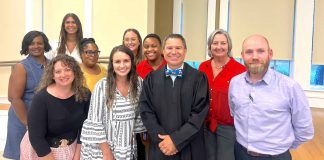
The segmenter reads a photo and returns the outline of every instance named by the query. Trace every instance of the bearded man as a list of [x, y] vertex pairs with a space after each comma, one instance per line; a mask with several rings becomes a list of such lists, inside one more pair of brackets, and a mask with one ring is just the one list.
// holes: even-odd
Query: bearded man
[[310, 108], [306, 97], [300, 85], [290, 78], [268, 67], [273, 55], [273, 52], [269, 45], [268, 41], [264, 36], [258, 35], [252, 35], [245, 39], [243, 43], [241, 55], [245, 65], [247, 67], [247, 71], [233, 78], [230, 83], [229, 92], [229, 103], [231, 114], [234, 119], [234, 124], [236, 131], [236, 141], [234, 149], [236, 160], [280, 160], [291, 160], [291, 155], [289, 150], [297, 148], [301, 144], [313, 138], [314, 132]]

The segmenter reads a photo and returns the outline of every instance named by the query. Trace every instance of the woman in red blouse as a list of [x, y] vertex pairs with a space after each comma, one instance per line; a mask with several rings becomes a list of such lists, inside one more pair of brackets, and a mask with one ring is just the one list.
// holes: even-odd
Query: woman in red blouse
[[235, 135], [235, 131], [233, 119], [230, 114], [228, 102], [228, 91], [230, 80], [235, 76], [245, 71], [245, 66], [244, 66], [233, 59], [231, 54], [232, 44], [231, 40], [228, 33], [223, 30], [216, 30], [211, 33], [208, 39], [208, 53], [211, 58], [203, 63], [199, 66], [199, 70], [203, 72], [207, 75], [210, 91], [210, 108], [209, 113], [206, 120], [207, 129], [206, 136], [206, 143], [207, 157], [211, 160], [216, 160], [214, 159], [223, 160], [223, 159], [230, 160], [235, 160], [234, 151]]
[[163, 57], [162, 52], [161, 46], [161, 41], [160, 37], [156, 34], [149, 34], [144, 38], [143, 45], [143, 54], [145, 55], [146, 59], [137, 65], [136, 70], [138, 75], [144, 79], [148, 73], [149, 74], [152, 71], [156, 70], [162, 67], [166, 64], [166, 62]]

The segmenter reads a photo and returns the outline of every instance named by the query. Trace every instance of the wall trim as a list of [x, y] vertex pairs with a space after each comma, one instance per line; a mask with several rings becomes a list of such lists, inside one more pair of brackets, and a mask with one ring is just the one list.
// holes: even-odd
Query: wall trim
[[316, 108], [324, 108], [324, 92], [322, 91], [313, 91], [305, 90], [305, 94], [307, 97], [309, 101], [310, 106]]
[[8, 97], [4, 96], [0, 96], [0, 104], [10, 104], [9, 100], [8, 102]]

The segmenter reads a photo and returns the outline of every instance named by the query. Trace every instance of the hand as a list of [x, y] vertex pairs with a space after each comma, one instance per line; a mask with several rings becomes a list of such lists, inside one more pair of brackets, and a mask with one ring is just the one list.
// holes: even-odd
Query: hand
[[102, 152], [103, 156], [103, 160], [114, 160], [114, 157], [112, 152], [107, 142], [103, 142], [105, 143], [100, 143], [99, 146]]
[[105, 156], [104, 154], [103, 159], [104, 160], [114, 160], [113, 156]]
[[111, 153], [107, 153], [109, 154], [106, 153], [104, 154], [103, 155], [103, 160], [115, 160], [113, 154]]
[[158, 134], [159, 138], [163, 139], [161, 140], [163, 141], [159, 143], [159, 147], [162, 153], [168, 156], [174, 155], [179, 151], [176, 148], [176, 147], [171, 138], [169, 135], [162, 135]]
[[40, 159], [41, 160], [55, 160], [53, 155], [51, 151], [50, 153], [43, 157], [39, 157]]
[[73, 160], [80, 160], [81, 146], [81, 144], [77, 144], [76, 146], [75, 153], [74, 152]]

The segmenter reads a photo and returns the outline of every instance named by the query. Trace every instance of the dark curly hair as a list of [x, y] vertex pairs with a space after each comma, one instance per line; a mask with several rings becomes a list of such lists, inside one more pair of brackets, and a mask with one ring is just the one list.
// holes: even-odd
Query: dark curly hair
[[27, 33], [24, 37], [22, 43], [20, 54], [23, 55], [27, 55], [29, 54], [29, 50], [28, 48], [31, 44], [35, 37], [41, 36], [43, 39], [44, 44], [44, 48], [45, 52], [47, 52], [51, 50], [51, 46], [50, 45], [47, 37], [43, 32], [37, 31], [31, 31]]
[[89, 98], [88, 96], [90, 91], [86, 88], [84, 86], [84, 82], [85, 80], [83, 74], [79, 65], [77, 61], [72, 57], [65, 54], [59, 54], [54, 58], [50, 61], [46, 68], [41, 80], [37, 88], [36, 92], [38, 92], [52, 84], [56, 82], [53, 80], [54, 74], [54, 66], [57, 62], [61, 62], [65, 65], [72, 69], [72, 70], [74, 74], [74, 79], [72, 83], [72, 90], [73, 90], [75, 94], [75, 98], [77, 102], [80, 102], [88, 100]]
[[138, 80], [138, 76], [136, 72], [136, 66], [134, 60], [134, 55], [130, 49], [123, 45], [119, 45], [119, 46], [114, 47], [111, 52], [109, 59], [108, 69], [107, 80], [107, 87], [106, 92], [107, 92], [106, 96], [107, 100], [107, 105], [108, 107], [112, 107], [113, 104], [115, 99], [116, 83], [116, 73], [114, 72], [113, 63], [113, 58], [115, 53], [118, 52], [122, 52], [128, 55], [131, 59], [131, 69], [127, 77], [130, 82], [130, 98], [131, 102], [136, 102], [138, 98], [138, 87], [139, 83]]

